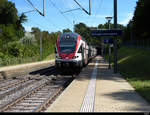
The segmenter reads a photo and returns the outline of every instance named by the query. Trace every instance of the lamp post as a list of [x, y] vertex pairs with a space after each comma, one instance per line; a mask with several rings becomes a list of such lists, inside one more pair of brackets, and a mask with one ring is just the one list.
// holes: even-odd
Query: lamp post
[[[110, 64], [110, 59], [111, 51], [110, 42], [109, 44], [109, 64], [108, 69], [111, 69]], [[107, 20], [109, 25], [109, 29], [111, 29], [110, 24], [112, 17], [106, 17], [106, 21]]]
[[109, 30], [110, 28], [110, 24], [112, 17], [105, 17], [108, 22], [109, 26]]

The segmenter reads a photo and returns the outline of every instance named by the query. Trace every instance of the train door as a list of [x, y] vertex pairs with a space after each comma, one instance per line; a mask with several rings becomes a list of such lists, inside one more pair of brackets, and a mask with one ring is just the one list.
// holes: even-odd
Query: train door
[[87, 47], [85, 43], [84, 52], [84, 67], [87, 63]]
[[83, 45], [82, 43], [81, 48], [82, 54], [81, 52], [82, 57], [82, 61], [83, 67], [85, 65], [84, 60], [85, 60], [84, 56], [85, 58], [84, 54], [85, 56], [84, 51]]

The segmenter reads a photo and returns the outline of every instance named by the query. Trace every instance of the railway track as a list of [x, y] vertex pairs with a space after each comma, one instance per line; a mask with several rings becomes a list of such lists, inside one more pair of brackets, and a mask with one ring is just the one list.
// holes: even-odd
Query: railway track
[[5, 83], [1, 83], [0, 87], [0, 91], [6, 90], [12, 87], [23, 83], [29, 80], [31, 76], [29, 75], [27, 76], [26, 76], [20, 79], [16, 79], [12, 80], [14, 79], [8, 81]]
[[[60, 94], [63, 90], [74, 78], [74, 77], [69, 76], [59, 75], [58, 71], [54, 68], [48, 68], [33, 72], [29, 75], [26, 76], [28, 76], [26, 81], [22, 82], [20, 81], [17, 85], [13, 85], [18, 81], [14, 80], [14, 84], [11, 80], [12, 84], [9, 84], [9, 87], [4, 87], [0, 90], [0, 112], [40, 112], [47, 108], [46, 107], [52, 103], [52, 102], [56, 97], [56, 96]], [[10, 88], [10, 85], [11, 86], [13, 87]]]
[[51, 74], [54, 70], [56, 68], [53, 66], [50, 68], [49, 68], [38, 70], [33, 72], [29, 72], [31, 73], [31, 76], [30, 74], [26, 75], [17, 76], [7, 80], [4, 80], [0, 81], [0, 91], [6, 90], [11, 87], [18, 85], [27, 81], [31, 79], [36, 79], [40, 78], [40, 75], [33, 76], [32, 74], [35, 73], [35, 72], [39, 72], [40, 74], [44, 72], [49, 70]]

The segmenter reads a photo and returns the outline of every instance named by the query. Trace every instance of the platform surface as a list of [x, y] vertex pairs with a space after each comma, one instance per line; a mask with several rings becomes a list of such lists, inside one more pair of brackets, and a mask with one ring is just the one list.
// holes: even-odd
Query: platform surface
[[114, 74], [112, 69], [108, 69], [108, 65], [101, 56], [97, 56], [94, 60], [89, 63], [88, 65], [79, 75], [64, 91], [53, 103], [45, 112], [150, 112], [150, 104], [140, 96], [128, 82], [119, 74]]

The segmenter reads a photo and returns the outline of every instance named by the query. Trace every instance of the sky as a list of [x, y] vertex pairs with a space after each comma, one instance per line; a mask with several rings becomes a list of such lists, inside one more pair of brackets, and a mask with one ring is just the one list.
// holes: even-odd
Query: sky
[[[109, 16], [113, 17], [113, 0], [91, 0], [91, 14], [90, 16], [80, 9], [65, 13], [61, 13], [63, 12], [74, 9], [80, 8], [75, 2], [74, 0], [45, 0], [45, 17], [41, 16], [38, 12], [34, 11], [35, 12], [28, 12], [29, 11], [33, 10], [33, 7], [26, 1], [28, 0], [8, 0], [14, 2], [18, 11], [18, 15], [19, 15], [24, 12], [27, 12], [29, 13], [24, 13], [27, 17], [28, 21], [22, 24], [24, 26], [26, 31], [31, 31], [32, 26], [33, 27], [37, 27], [44, 31], [44, 30], [50, 32], [62, 31], [64, 29], [69, 28], [70, 30], [74, 30], [73, 29], [74, 24], [77, 24], [81, 22], [87, 25], [88, 26], [98, 26], [99, 24], [103, 24], [107, 21], [105, 17]], [[117, 0], [117, 5], [118, 5], [117, 9], [118, 13], [118, 22], [119, 24], [123, 24], [125, 26], [127, 25], [130, 19], [132, 19], [136, 5], [137, 0]], [[37, 9], [42, 12], [43, 10], [43, 0], [30, 0]], [[77, 0], [88, 12], [89, 9], [89, 0]], [[111, 23], [113, 23], [113, 19], [112, 18]]]

